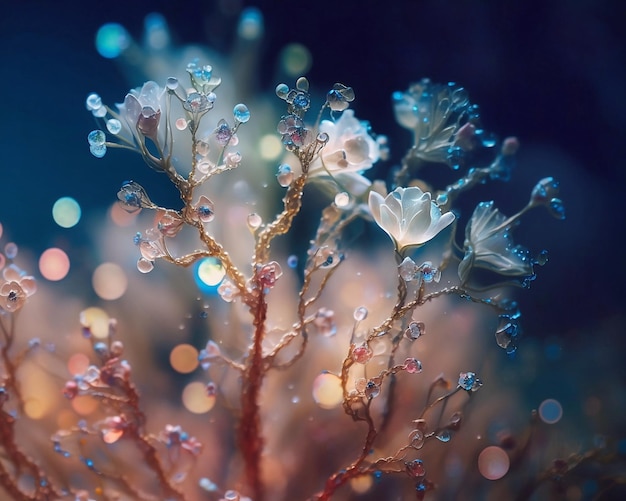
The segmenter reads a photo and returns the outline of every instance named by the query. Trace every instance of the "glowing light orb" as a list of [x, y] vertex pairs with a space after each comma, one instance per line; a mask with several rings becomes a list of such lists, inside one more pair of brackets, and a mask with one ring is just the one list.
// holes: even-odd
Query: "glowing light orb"
[[262, 35], [264, 30], [263, 21], [263, 17], [261, 11], [254, 7], [250, 7], [243, 10], [239, 22], [237, 29], [238, 35], [243, 39], [252, 41], [259, 39]]
[[561, 420], [563, 414], [563, 410], [561, 404], [557, 400], [553, 399], [545, 399], [539, 406], [538, 410], [540, 419], [548, 424], [554, 424]]
[[313, 397], [318, 406], [324, 409], [332, 409], [340, 405], [343, 401], [343, 391], [340, 378], [334, 374], [328, 373], [322, 373], [316, 377], [313, 383]]
[[183, 404], [188, 411], [197, 414], [202, 414], [208, 412], [214, 407], [216, 400], [216, 395], [207, 395], [206, 386], [203, 382], [192, 382], [185, 387], [182, 394], [182, 400]]
[[312, 64], [312, 57], [310, 51], [304, 46], [297, 43], [287, 45], [282, 51], [280, 58], [281, 64], [285, 72], [290, 76], [295, 77], [303, 75], [308, 72]]
[[198, 350], [190, 344], [180, 344], [172, 349], [170, 353], [170, 363], [173, 369], [180, 373], [189, 373], [194, 371], [197, 367], [199, 363], [198, 358]]
[[373, 484], [373, 479], [371, 475], [363, 475], [358, 477], [357, 477], [350, 480], [350, 486], [353, 491], [359, 494], [363, 494], [369, 491]]
[[91, 333], [95, 338], [102, 339], [107, 338], [109, 333], [109, 315], [103, 310], [96, 307], [89, 307], [82, 311], [79, 316], [80, 323], [85, 328], [89, 329]]
[[283, 151], [283, 145], [280, 139], [276, 135], [272, 134], [269, 134], [262, 137], [259, 141], [259, 150], [262, 158], [269, 161], [278, 159], [282, 155]]
[[77, 375], [85, 373], [90, 364], [90, 361], [88, 356], [82, 353], [76, 353], [69, 357], [67, 362], [67, 366], [69, 371], [71, 375]]
[[212, 287], [217, 285], [221, 282], [225, 275], [225, 271], [219, 259], [209, 257], [201, 260], [197, 268], [197, 279], [204, 285]]
[[92, 276], [92, 283], [94, 290], [99, 297], [105, 300], [114, 300], [120, 298], [125, 292], [127, 288], [128, 282], [125, 272], [120, 266], [114, 263], [103, 263], [96, 268]]
[[107, 23], [100, 27], [97, 32], [95, 41], [96, 49], [101, 56], [110, 59], [116, 58], [127, 49], [130, 44], [130, 36], [124, 27], [117, 23]]
[[508, 455], [502, 448], [495, 446], [488, 446], [480, 452], [478, 459], [478, 468], [481, 474], [484, 477], [489, 480], [497, 480], [503, 477], [508, 472], [510, 465], [510, 460]]
[[81, 210], [80, 206], [76, 200], [70, 197], [61, 197], [53, 204], [52, 213], [55, 223], [64, 228], [70, 228], [76, 225], [79, 221], [81, 217]]
[[50, 248], [43, 252], [40, 257], [38, 265], [41, 275], [48, 280], [53, 281], [59, 281], [66, 277], [70, 268], [70, 262], [69, 258], [65, 252], [58, 248]]

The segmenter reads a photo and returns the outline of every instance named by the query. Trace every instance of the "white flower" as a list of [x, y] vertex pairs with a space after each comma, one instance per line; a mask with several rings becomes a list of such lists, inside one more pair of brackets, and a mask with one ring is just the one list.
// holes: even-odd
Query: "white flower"
[[462, 284], [466, 283], [472, 267], [484, 268], [503, 275], [512, 276], [533, 276], [533, 263], [528, 255], [528, 251], [520, 246], [515, 246], [511, 238], [511, 230], [517, 217], [507, 219], [498, 209], [493, 207], [493, 201], [479, 203], [466, 227], [465, 240], [464, 244], [465, 256], [459, 265], [458, 272]]
[[126, 95], [124, 103], [118, 106], [121, 117], [128, 127], [138, 144], [143, 142], [141, 135], [148, 137], [156, 142], [159, 130], [159, 126], [161, 115], [161, 102], [165, 91], [156, 83], [152, 81], [147, 81], [141, 88], [133, 89]]
[[321, 122], [318, 133], [326, 133], [329, 139], [317, 158], [309, 165], [309, 176], [314, 177], [332, 177], [347, 191], [355, 195], [362, 195], [372, 183], [360, 173], [369, 168], [380, 158], [380, 148], [376, 141], [369, 135], [366, 123], [359, 120], [354, 116], [354, 111], [349, 109], [344, 111], [336, 122], [325, 120]]
[[396, 250], [401, 251], [404, 247], [421, 245], [429, 241], [453, 222], [455, 217], [452, 212], [442, 213], [437, 204], [431, 200], [431, 196], [429, 192], [424, 193], [420, 188], [416, 187], [403, 188], [399, 187], [385, 197], [373, 191], [369, 195], [369, 204], [370, 210], [376, 222], [395, 242]]

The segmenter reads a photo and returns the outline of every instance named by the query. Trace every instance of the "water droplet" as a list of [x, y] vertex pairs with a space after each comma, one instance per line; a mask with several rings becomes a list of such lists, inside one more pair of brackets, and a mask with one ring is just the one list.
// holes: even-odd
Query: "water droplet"
[[426, 474], [426, 470], [424, 466], [423, 461], [419, 459], [416, 459], [405, 463], [407, 473], [414, 478], [423, 478]]
[[463, 372], [459, 374], [458, 386], [463, 389], [467, 391], [475, 391], [481, 387], [483, 382], [479, 379], [474, 372]]
[[106, 144], [101, 144], [103, 145], [92, 145], [90, 146], [90, 150], [91, 154], [97, 158], [101, 158], [105, 156], [107, 149]]
[[281, 164], [278, 168], [277, 175], [277, 179], [281, 187], [288, 187], [292, 182], [294, 178], [294, 174], [291, 168], [288, 164]]
[[276, 94], [279, 98], [284, 99], [286, 98], [289, 92], [289, 86], [283, 83], [279, 83], [281, 84], [278, 84], [275, 90]]
[[409, 435], [410, 444], [413, 448], [417, 449], [421, 449], [423, 447], [425, 439], [423, 431], [419, 429], [413, 429]]
[[444, 443], [445, 443], [449, 442], [451, 438], [451, 434], [449, 430], [442, 430], [437, 433], [436, 433], [435, 437], [440, 441]]
[[102, 102], [101, 98], [98, 94], [94, 93], [90, 93], [92, 94], [89, 94], [86, 100], [86, 106], [88, 110], [92, 111], [102, 107]]
[[306, 92], [309, 90], [309, 83], [307, 78], [305, 77], [301, 77], [297, 79], [296, 84], [296, 89], [301, 91]]
[[121, 122], [117, 119], [112, 118], [114, 119], [111, 119], [107, 120], [106, 125], [108, 131], [112, 134], [117, 135], [121, 131], [122, 127], [122, 126]]
[[179, 83], [178, 79], [175, 77], [168, 77], [166, 81], [166, 85], [169, 90], [174, 90], [178, 87]]
[[352, 357], [355, 362], [361, 364], [366, 364], [372, 358], [373, 354], [372, 350], [367, 345], [363, 344], [354, 348], [352, 352]]
[[369, 380], [366, 385], [364, 392], [366, 397], [370, 399], [372, 399], [376, 397], [380, 394], [380, 385], [373, 381], [374, 380]]
[[414, 358], [407, 358], [404, 363], [404, 367], [407, 372], [412, 374], [422, 372], [422, 365], [420, 361]]
[[405, 331], [405, 336], [413, 342], [421, 336], [425, 334], [425, 324], [422, 322], [416, 322], [414, 321], [410, 323]]
[[366, 307], [362, 306], [356, 308], [353, 314], [354, 320], [358, 322], [365, 320], [368, 314], [368, 311]]
[[137, 265], [137, 269], [142, 273], [147, 273], [153, 270], [154, 266], [153, 262], [146, 259], [142, 257], [138, 260]]
[[102, 118], [106, 116], [107, 114], [107, 108], [104, 106], [102, 106], [94, 110], [92, 110], [92, 115], [97, 118]]
[[247, 219], [247, 223], [250, 230], [253, 231], [257, 230], [261, 225], [262, 223], [262, 219], [260, 215], [256, 213], [252, 213], [248, 215]]
[[334, 201], [334, 202], [336, 206], [341, 208], [346, 207], [349, 205], [350, 201], [350, 197], [348, 193], [344, 192], [340, 192], [335, 196]]
[[245, 123], [249, 121], [250, 117], [250, 112], [246, 105], [239, 103], [233, 109], [233, 113], [235, 120], [241, 123]]
[[106, 137], [105, 133], [101, 130], [92, 130], [88, 135], [88, 141], [91, 146], [98, 146], [103, 145], [106, 141]]

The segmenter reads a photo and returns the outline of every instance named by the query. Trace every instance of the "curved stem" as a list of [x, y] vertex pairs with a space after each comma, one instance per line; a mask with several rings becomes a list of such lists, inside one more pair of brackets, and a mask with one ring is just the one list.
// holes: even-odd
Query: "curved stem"
[[[243, 456], [246, 478], [253, 495], [254, 501], [264, 501], [264, 490], [261, 475], [261, 458], [264, 444], [260, 414], [259, 396], [266, 370], [262, 349], [262, 344], [265, 332], [265, 323], [267, 315], [267, 303], [264, 295], [261, 291], [252, 311], [254, 318], [254, 329], [253, 342], [242, 379], [242, 391], [241, 395], [242, 411], [238, 435], [239, 448]], [[263, 291], [262, 286], [257, 279], [258, 290]]]

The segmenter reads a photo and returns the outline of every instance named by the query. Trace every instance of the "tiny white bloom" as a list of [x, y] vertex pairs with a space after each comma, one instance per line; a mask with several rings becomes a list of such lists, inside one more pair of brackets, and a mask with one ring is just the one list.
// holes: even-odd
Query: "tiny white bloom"
[[159, 127], [162, 107], [162, 102], [165, 91], [156, 83], [152, 81], [148, 81], [140, 88], [132, 89], [126, 96], [123, 104], [117, 104], [123, 123], [126, 124], [134, 138], [139, 143], [143, 143], [142, 135], [156, 141], [159, 133]]
[[522, 247], [514, 245], [511, 236], [511, 230], [515, 222], [515, 217], [508, 219], [497, 209], [493, 207], [493, 201], [479, 203], [466, 227], [464, 247], [465, 253], [464, 258], [459, 265], [458, 272], [462, 284], [467, 282], [472, 267], [484, 268], [503, 275], [512, 276], [528, 276], [533, 275], [533, 264], [528, 255], [528, 251]]
[[431, 194], [416, 187], [403, 188], [399, 187], [385, 197], [373, 191], [369, 195], [369, 205], [371, 213], [376, 222], [395, 242], [396, 250], [400, 251], [405, 247], [422, 245], [432, 239], [453, 222], [455, 217], [452, 212], [442, 213], [437, 204], [431, 200]]
[[369, 180], [361, 175], [362, 171], [370, 168], [380, 158], [380, 148], [378, 144], [369, 134], [366, 124], [355, 117], [353, 110], [348, 109], [342, 113], [340, 118], [335, 122], [327, 120], [322, 121], [319, 127], [319, 132], [327, 134], [329, 139], [317, 158], [312, 162], [309, 168], [309, 174], [312, 178], [317, 177], [332, 177], [348, 191], [354, 195], [362, 195], [371, 184]]

